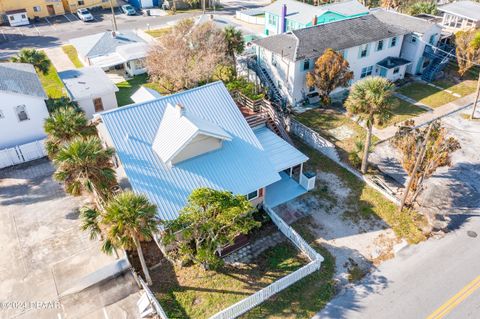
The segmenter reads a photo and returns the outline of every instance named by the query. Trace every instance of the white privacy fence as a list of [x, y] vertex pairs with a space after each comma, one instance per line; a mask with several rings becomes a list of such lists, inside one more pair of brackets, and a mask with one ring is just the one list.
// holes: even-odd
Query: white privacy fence
[[3, 168], [30, 161], [43, 157], [47, 155], [44, 145], [44, 139], [36, 141], [0, 150], [0, 169]]
[[288, 275], [274, 282], [268, 286], [248, 297], [210, 317], [210, 319], [230, 319], [235, 318], [245, 313], [268, 299], [274, 295], [302, 279], [312, 273], [320, 269], [323, 257], [319, 254], [306, 242], [303, 239], [294, 229], [287, 224], [270, 208], [265, 205], [265, 210], [282, 233], [288, 238], [304, 253], [311, 259], [310, 263]]
[[151, 304], [155, 310], [158, 316], [162, 319], [168, 319], [168, 317], [158, 301], [150, 289], [140, 276], [137, 277]]

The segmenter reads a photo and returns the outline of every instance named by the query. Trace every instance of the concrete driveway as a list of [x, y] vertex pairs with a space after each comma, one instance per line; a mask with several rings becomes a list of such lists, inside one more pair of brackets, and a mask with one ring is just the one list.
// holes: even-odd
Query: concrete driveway
[[[115, 258], [101, 253], [98, 241], [90, 241], [87, 234], [79, 229], [80, 222], [78, 208], [85, 202], [85, 198], [67, 196], [59, 184], [52, 180], [53, 168], [48, 160], [40, 160], [31, 163], [8, 169], [0, 170], [0, 318], [75, 318], [77, 313], [71, 300], [81, 301], [82, 293], [67, 297], [65, 304], [59, 296], [75, 287], [83, 279], [92, 273], [115, 263]], [[96, 313], [103, 308], [133, 294], [136, 298], [130, 298], [128, 304], [121, 307], [132, 310], [138, 298], [138, 288], [132, 287], [132, 281], [126, 280], [124, 285], [126, 296], [122, 295], [111, 297], [105, 305], [104, 290], [96, 288], [91, 292], [83, 314], [90, 318], [104, 318], [104, 316], [86, 315]]]

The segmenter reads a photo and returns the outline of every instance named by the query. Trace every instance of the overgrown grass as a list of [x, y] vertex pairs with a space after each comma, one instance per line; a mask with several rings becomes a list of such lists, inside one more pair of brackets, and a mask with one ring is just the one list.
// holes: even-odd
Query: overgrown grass
[[396, 97], [393, 97], [394, 101], [394, 107], [390, 111], [391, 115], [390, 118], [381, 125], [378, 125], [379, 128], [387, 127], [404, 121], [411, 118], [419, 115], [427, 111], [423, 109]]
[[83, 64], [78, 57], [78, 54], [76, 48], [72, 45], [66, 45], [62, 46], [62, 48], [63, 51], [68, 57], [74, 65], [77, 68], [81, 68], [84, 66]]
[[63, 83], [60, 79], [56, 70], [52, 63], [46, 75], [41, 72], [37, 72], [39, 76], [40, 81], [48, 97], [54, 99], [60, 98], [67, 95]]
[[447, 89], [453, 92], [458, 94], [463, 97], [468, 95], [474, 93], [476, 89], [476, 81], [472, 80], [464, 80], [463, 82], [457, 83], [452, 79], [450, 78], [445, 78], [436, 81], [433, 83], [445, 89]]
[[[339, 111], [332, 109], [314, 109], [295, 116], [296, 119], [305, 125], [316, 131], [336, 145], [340, 156], [344, 161], [348, 162], [348, 154], [351, 152], [356, 151], [356, 142], [359, 141], [363, 142], [366, 137], [366, 130], [357, 123]], [[377, 137], [373, 136], [372, 139], [373, 144], [379, 141]]]
[[168, 94], [159, 87], [154, 83], [148, 82], [148, 75], [142, 74], [135, 77], [129, 80], [122, 82], [116, 84], [119, 90], [116, 94], [118, 105], [121, 106], [128, 105], [134, 103], [130, 98], [142, 85], [155, 90], [163, 94]]
[[327, 250], [315, 241], [315, 237], [311, 232], [309, 228], [312, 224], [310, 216], [300, 219], [291, 226], [324, 258], [320, 270], [304, 278], [271, 298], [239, 318], [257, 319], [264, 318], [310, 318], [327, 304], [335, 294], [333, 278], [335, 271], [335, 259]]
[[425, 220], [423, 216], [413, 211], [408, 211], [399, 213], [398, 208], [395, 204], [385, 198], [383, 195], [367, 185], [351, 173], [328, 158], [315, 150], [304, 144], [300, 140], [295, 139], [297, 147], [311, 159], [306, 164], [306, 170], [328, 172], [336, 175], [349, 190], [348, 205], [353, 208], [349, 215], [350, 219], [363, 218], [374, 218], [378, 217], [384, 220], [394, 231], [399, 237], [404, 238], [410, 243], [417, 243], [425, 239], [425, 235], [421, 232], [421, 227], [425, 225]]
[[435, 108], [455, 100], [458, 98], [448, 93], [426, 84], [418, 82], [414, 82], [406, 85], [397, 90], [400, 93], [413, 99], [430, 107]]
[[231, 266], [224, 266], [220, 271], [205, 271], [196, 266], [191, 266], [182, 268], [166, 263], [156, 269], [152, 273], [154, 284], [152, 288], [169, 318], [207, 318], [261, 289], [276, 280], [285, 276], [303, 266], [307, 261], [290, 242], [285, 242], [263, 252], [254, 262], [247, 265], [235, 267]]

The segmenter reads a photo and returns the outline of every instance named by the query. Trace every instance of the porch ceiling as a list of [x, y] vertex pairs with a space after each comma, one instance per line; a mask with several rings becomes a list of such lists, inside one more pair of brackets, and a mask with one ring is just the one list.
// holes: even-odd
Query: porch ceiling
[[272, 208], [276, 206], [280, 205], [294, 199], [308, 192], [305, 188], [304, 188], [287, 174], [283, 172], [280, 172], [281, 180], [270, 185], [266, 187], [265, 200], [266, 205]]

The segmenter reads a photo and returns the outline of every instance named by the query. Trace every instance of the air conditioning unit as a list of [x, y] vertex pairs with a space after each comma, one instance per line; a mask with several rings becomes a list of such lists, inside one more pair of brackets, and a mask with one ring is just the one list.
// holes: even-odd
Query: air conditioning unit
[[305, 172], [301, 174], [300, 179], [300, 185], [306, 189], [308, 191], [312, 190], [315, 186], [316, 174], [312, 172]]

